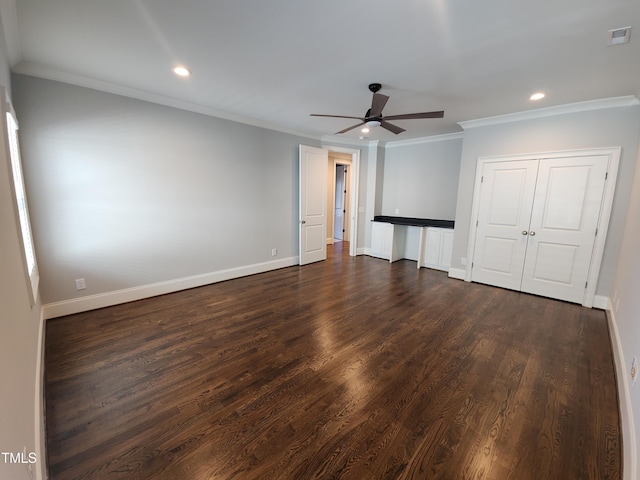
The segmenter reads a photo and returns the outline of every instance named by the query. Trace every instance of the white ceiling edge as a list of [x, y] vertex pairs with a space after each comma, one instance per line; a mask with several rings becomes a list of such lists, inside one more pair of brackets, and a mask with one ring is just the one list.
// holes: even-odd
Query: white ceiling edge
[[611, 108], [626, 107], [640, 105], [640, 100], [633, 95], [605, 98], [548, 107], [532, 110], [501, 115], [472, 120], [465, 121], [457, 123], [465, 130], [480, 127], [541, 118], [565, 114], [577, 113], [581, 112]]
[[245, 116], [222, 111], [209, 107], [170, 97], [95, 79], [52, 69], [41, 65], [29, 62], [24, 62], [17, 65], [12, 69], [13, 73], [31, 76], [64, 83], [131, 98], [213, 117], [227, 120], [261, 128], [316, 140], [321, 140], [322, 136], [287, 128], [257, 119]]
[[454, 133], [442, 134], [426, 137], [403, 140], [386, 142], [385, 148], [392, 148], [406, 146], [429, 143], [443, 141], [449, 141], [453, 140], [462, 139], [465, 133], [462, 132], [456, 132]]

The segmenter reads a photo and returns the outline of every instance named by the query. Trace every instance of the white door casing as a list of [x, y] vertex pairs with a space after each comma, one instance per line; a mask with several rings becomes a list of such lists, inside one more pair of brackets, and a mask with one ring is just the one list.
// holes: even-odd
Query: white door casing
[[[593, 305], [615, 189], [615, 184], [621, 151], [620, 147], [495, 157], [478, 158], [477, 171], [483, 174], [477, 176], [475, 188], [468, 251], [468, 257], [474, 260], [467, 265], [465, 280], [476, 281], [574, 302], [589, 307]], [[521, 204], [527, 205], [527, 193], [509, 200], [509, 189], [498, 186], [498, 192], [491, 191], [492, 181], [486, 177], [499, 172], [498, 184], [506, 181], [506, 172], [520, 164], [526, 169], [532, 161], [538, 163], [531, 202], [529, 222], [520, 232], [521, 238], [518, 245], [513, 234], [505, 236], [503, 241], [492, 223], [509, 224], [509, 213], [514, 220]], [[498, 207], [490, 206], [487, 198], [502, 199]], [[487, 237], [495, 236], [493, 250], [485, 245]], [[524, 244], [524, 260], [520, 265], [516, 260]], [[522, 191], [531, 191], [530, 180], [526, 180]], [[492, 222], [486, 222], [487, 212], [492, 210]], [[520, 267], [522, 271], [520, 284], [518, 287], [517, 274]], [[527, 218], [526, 208], [521, 218]], [[501, 253], [497, 245], [504, 247]]]
[[302, 265], [326, 259], [327, 191], [327, 176], [328, 154], [327, 150], [304, 145], [300, 145], [299, 150], [299, 247], [300, 256], [298, 264]]

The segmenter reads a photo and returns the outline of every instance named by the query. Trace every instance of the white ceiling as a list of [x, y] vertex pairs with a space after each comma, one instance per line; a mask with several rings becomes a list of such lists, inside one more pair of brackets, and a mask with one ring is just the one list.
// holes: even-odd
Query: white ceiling
[[[369, 139], [398, 140], [461, 131], [457, 122], [594, 99], [640, 94], [640, 0], [323, 0], [314, 2], [301, 0], [17, 0], [17, 20], [3, 17], [14, 71], [47, 77], [170, 103], [185, 102], [228, 118], [247, 119], [254, 123], [321, 136], [332, 133], [356, 123], [350, 120], [309, 117], [310, 113], [363, 116], [371, 102], [368, 83], [379, 82], [390, 99], [383, 113], [389, 115], [445, 109], [445, 119], [409, 120], [393, 122], [408, 130], [397, 136], [378, 128], [368, 134]], [[608, 30], [632, 25], [631, 43], [615, 47], [608, 47]], [[190, 79], [176, 78], [169, 67], [182, 63], [194, 72]], [[528, 100], [530, 93], [543, 90], [548, 96], [537, 104]], [[358, 128], [344, 135], [349, 138], [358, 138]]]

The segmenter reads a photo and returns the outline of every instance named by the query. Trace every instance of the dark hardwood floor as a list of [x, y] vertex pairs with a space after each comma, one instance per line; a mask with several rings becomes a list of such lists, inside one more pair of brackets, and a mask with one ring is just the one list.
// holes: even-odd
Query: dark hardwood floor
[[327, 261], [302, 267], [294, 267], [46, 322], [46, 417], [49, 470], [51, 480], [110, 479], [167, 480], [252, 479], [442, 479], [524, 480], [621, 479], [621, 439], [612, 353], [604, 311], [447, 278], [446, 273], [422, 268], [410, 261], [388, 262], [368, 257], [349, 258], [339, 243]]

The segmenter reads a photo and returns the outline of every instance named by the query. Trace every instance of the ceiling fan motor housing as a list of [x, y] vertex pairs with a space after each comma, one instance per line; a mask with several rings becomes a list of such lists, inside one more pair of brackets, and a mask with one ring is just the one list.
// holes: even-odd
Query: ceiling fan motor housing
[[405, 131], [404, 129], [388, 122], [388, 120], [401, 120], [431, 118], [443, 118], [444, 111], [415, 113], [394, 115], [383, 117], [382, 112], [389, 98], [388, 96], [376, 93], [383, 87], [380, 83], [371, 83], [368, 87], [373, 94], [372, 104], [363, 117], [355, 116], [315, 114], [311, 114], [311, 116], [317, 116], [337, 118], [346, 118], [358, 120], [362, 122], [335, 133], [339, 134], [345, 133], [362, 125], [366, 125], [370, 127], [379, 126], [395, 134], [398, 134]]

